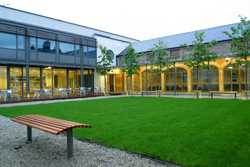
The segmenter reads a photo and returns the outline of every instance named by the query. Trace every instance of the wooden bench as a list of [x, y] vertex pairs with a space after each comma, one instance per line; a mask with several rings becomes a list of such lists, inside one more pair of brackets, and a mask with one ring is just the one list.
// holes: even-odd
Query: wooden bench
[[158, 91], [141, 91], [141, 94], [143, 98], [143, 94], [146, 93], [156, 93], [156, 97], [158, 93], [162, 96], [162, 91], [160, 90], [156, 90]]
[[213, 94], [234, 94], [235, 96], [235, 100], [236, 98], [236, 96], [238, 92], [236, 91], [210, 91], [211, 95], [211, 98], [213, 98]]
[[242, 100], [244, 100], [244, 96], [246, 96], [246, 100], [248, 100], [248, 94], [250, 94], [250, 91], [242, 91]]
[[49, 117], [38, 115], [24, 115], [22, 116], [17, 117], [10, 119], [13, 121], [23, 124], [27, 126], [27, 139], [28, 141], [32, 141], [32, 128], [34, 128], [48, 132], [52, 134], [57, 135], [61, 133], [66, 131], [67, 133], [67, 148], [68, 156], [69, 158], [73, 157], [73, 132], [72, 128], [80, 127], [84, 127], [89, 128], [92, 126], [86, 124], [82, 124], [74, 122], [67, 121]]
[[195, 94], [197, 95], [197, 99], [198, 98], [198, 94], [200, 94], [200, 99], [202, 97], [201, 94], [201, 90], [193, 90], [193, 99]]

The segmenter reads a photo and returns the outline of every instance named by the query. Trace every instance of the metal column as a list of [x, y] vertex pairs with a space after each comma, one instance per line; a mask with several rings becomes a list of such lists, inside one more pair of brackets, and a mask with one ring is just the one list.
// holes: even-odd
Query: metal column
[[74, 157], [73, 156], [73, 133], [71, 132], [73, 132], [72, 128], [71, 128], [67, 130], [67, 146], [68, 158]]
[[28, 126], [27, 127], [27, 141], [32, 141], [32, 128]]

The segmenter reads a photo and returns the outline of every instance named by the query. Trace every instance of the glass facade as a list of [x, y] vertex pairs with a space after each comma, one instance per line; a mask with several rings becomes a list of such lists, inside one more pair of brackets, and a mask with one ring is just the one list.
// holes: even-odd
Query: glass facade
[[74, 44], [67, 43], [61, 42], [59, 44], [59, 50], [60, 54], [71, 55], [75, 55], [75, 48]]
[[145, 70], [142, 74], [142, 90], [147, 91], [151, 91], [160, 90], [160, 74], [152, 72], [151, 70]]
[[[232, 65], [225, 67], [224, 72], [224, 89], [228, 91], [237, 91], [242, 92], [240, 91], [245, 90], [245, 82], [246, 72], [245, 65], [241, 66], [242, 67], [237, 68], [235, 64], [232, 64]], [[249, 68], [248, 68], [247, 85], [249, 90], [250, 80], [249, 82], [250, 76], [249, 72], [250, 72]]]
[[42, 68], [42, 74], [43, 76], [42, 75], [43, 81], [43, 89], [52, 89], [52, 68], [50, 67], [44, 67], [46, 68]]
[[[209, 91], [209, 79], [210, 81], [210, 90], [213, 91], [218, 91], [219, 89], [219, 75], [218, 68], [214, 66], [211, 66], [211, 70], [199, 70], [198, 73], [198, 89], [204, 91]], [[193, 70], [192, 73], [192, 89], [195, 90], [196, 90], [196, 83], [197, 79], [196, 74], [197, 74], [196, 70]]]
[[36, 50], [37, 48], [37, 42], [36, 38], [30, 37], [30, 49], [32, 50]]
[[16, 35], [7, 33], [4, 33], [0, 32], [0, 48], [14, 49], [18, 48], [16, 46], [17, 44], [16, 42], [17, 38], [16, 40]]
[[38, 51], [41, 52], [52, 53], [56, 53], [55, 41], [44, 39], [42, 39], [38, 38], [38, 44], [37, 48], [38, 46]]
[[34, 89], [40, 89], [41, 82], [40, 75], [40, 68], [38, 67], [30, 67], [29, 70], [29, 79], [30, 93], [33, 94], [34, 94]]
[[59, 88], [67, 88], [67, 73], [66, 69], [60, 69], [54, 68], [53, 71], [53, 87], [54, 89]]
[[[165, 74], [166, 79], [165, 77], [165, 90], [166, 92], [170, 91], [168, 92], [174, 91], [174, 85], [175, 87], [174, 83], [176, 82], [176, 92], [187, 92], [187, 73], [186, 69], [182, 68], [177, 68], [179, 67], [175, 68], [175, 71], [174, 68], [171, 68], [167, 74], [166, 76]], [[174, 76], [176, 77], [176, 81], [174, 81]]]

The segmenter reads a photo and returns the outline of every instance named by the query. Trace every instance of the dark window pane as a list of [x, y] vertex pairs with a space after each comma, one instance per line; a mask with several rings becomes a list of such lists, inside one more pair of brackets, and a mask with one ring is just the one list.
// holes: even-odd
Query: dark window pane
[[25, 46], [24, 41], [25, 41], [24, 36], [18, 35], [18, 49], [24, 49]]
[[59, 50], [60, 54], [73, 55], [75, 55], [74, 46], [74, 44], [67, 43], [61, 42], [59, 44]]
[[50, 40], [38, 39], [38, 51], [43, 52], [51, 53], [55, 53], [55, 41]]
[[16, 49], [16, 35], [4, 33], [0, 33], [0, 46], [1, 48]]
[[79, 45], [75, 45], [76, 55], [79, 55], [80, 53], [80, 46]]
[[36, 38], [32, 38], [31, 36], [30, 41], [30, 49], [32, 50], [36, 50], [37, 46], [36, 48]]
[[84, 57], [88, 57], [88, 53], [87, 46], [85, 46], [83, 47], [84, 53]]
[[92, 47], [88, 47], [89, 56], [88, 54], [89, 58], [96, 58], [96, 48]]

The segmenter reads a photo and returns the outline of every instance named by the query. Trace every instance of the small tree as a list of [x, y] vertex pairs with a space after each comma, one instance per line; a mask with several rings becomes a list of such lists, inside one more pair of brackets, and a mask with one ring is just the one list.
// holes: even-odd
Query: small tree
[[[210, 64], [205, 64], [206, 61], [215, 61], [216, 57], [217, 57], [216, 53], [210, 51], [210, 48], [215, 45], [216, 45], [217, 42], [214, 40], [207, 44], [203, 43], [205, 35], [204, 36], [205, 32], [203, 31], [199, 31], [201, 32], [196, 31], [194, 35], [196, 39], [197, 40], [192, 41], [193, 45], [192, 47], [186, 45], [186, 44], [180, 46], [184, 47], [188, 47], [186, 49], [187, 51], [191, 51], [191, 53], [187, 55], [184, 54], [182, 58], [182, 59], [186, 61], [184, 64], [188, 66], [190, 68], [192, 68], [196, 70], [196, 89], [198, 92], [198, 71], [202, 69], [206, 69], [210, 70], [212, 68], [208, 65]], [[197, 93], [197, 97], [198, 99], [198, 95]]]
[[107, 50], [106, 46], [99, 45], [99, 48], [101, 52], [101, 56], [100, 54], [98, 57], [100, 60], [96, 63], [98, 64], [94, 67], [96, 67], [96, 71], [100, 73], [100, 75], [104, 76], [105, 87], [105, 91], [107, 90], [106, 83], [106, 76], [111, 70], [111, 66], [113, 62], [113, 55], [107, 54]]
[[[154, 47], [150, 49], [149, 59], [150, 58], [154, 58], [154, 59], [150, 61], [153, 65], [151, 67], [151, 72], [153, 72], [159, 74], [160, 74], [160, 80], [159, 89], [161, 89], [161, 80], [162, 82], [161, 74], [164, 73], [167, 75], [169, 70], [168, 70], [170, 66], [171, 66], [175, 63], [169, 61], [175, 59], [175, 57], [170, 55], [168, 55], [167, 50], [167, 46], [162, 40], [158, 40], [158, 44], [154, 44]], [[167, 70], [163, 71], [163, 67], [164, 68], [167, 67]], [[160, 94], [159, 92], [159, 96], [160, 98]]]
[[233, 47], [230, 48], [230, 52], [234, 54], [235, 54], [235, 56], [231, 58], [233, 59], [227, 61], [231, 66], [232, 61], [235, 60], [236, 64], [236, 68], [245, 64], [246, 73], [245, 78], [245, 90], [248, 90], [247, 81], [248, 71], [248, 65], [250, 62], [248, 59], [249, 55], [250, 46], [249, 41], [250, 43], [250, 21], [246, 21], [247, 17], [243, 17], [239, 15], [240, 19], [241, 19], [241, 23], [238, 24], [237, 27], [231, 27], [231, 32], [225, 31], [223, 31], [223, 33], [229, 36], [232, 40], [232, 42], [231, 43]]
[[127, 49], [127, 54], [123, 56], [123, 64], [127, 65], [125, 67], [121, 69], [122, 72], [126, 72], [127, 76], [131, 77], [130, 78], [130, 89], [132, 93], [132, 75], [134, 74], [139, 75], [138, 70], [140, 70], [140, 67], [139, 62], [135, 59], [141, 56], [141, 54], [136, 53], [134, 48], [133, 48], [131, 44], [130, 44]]

